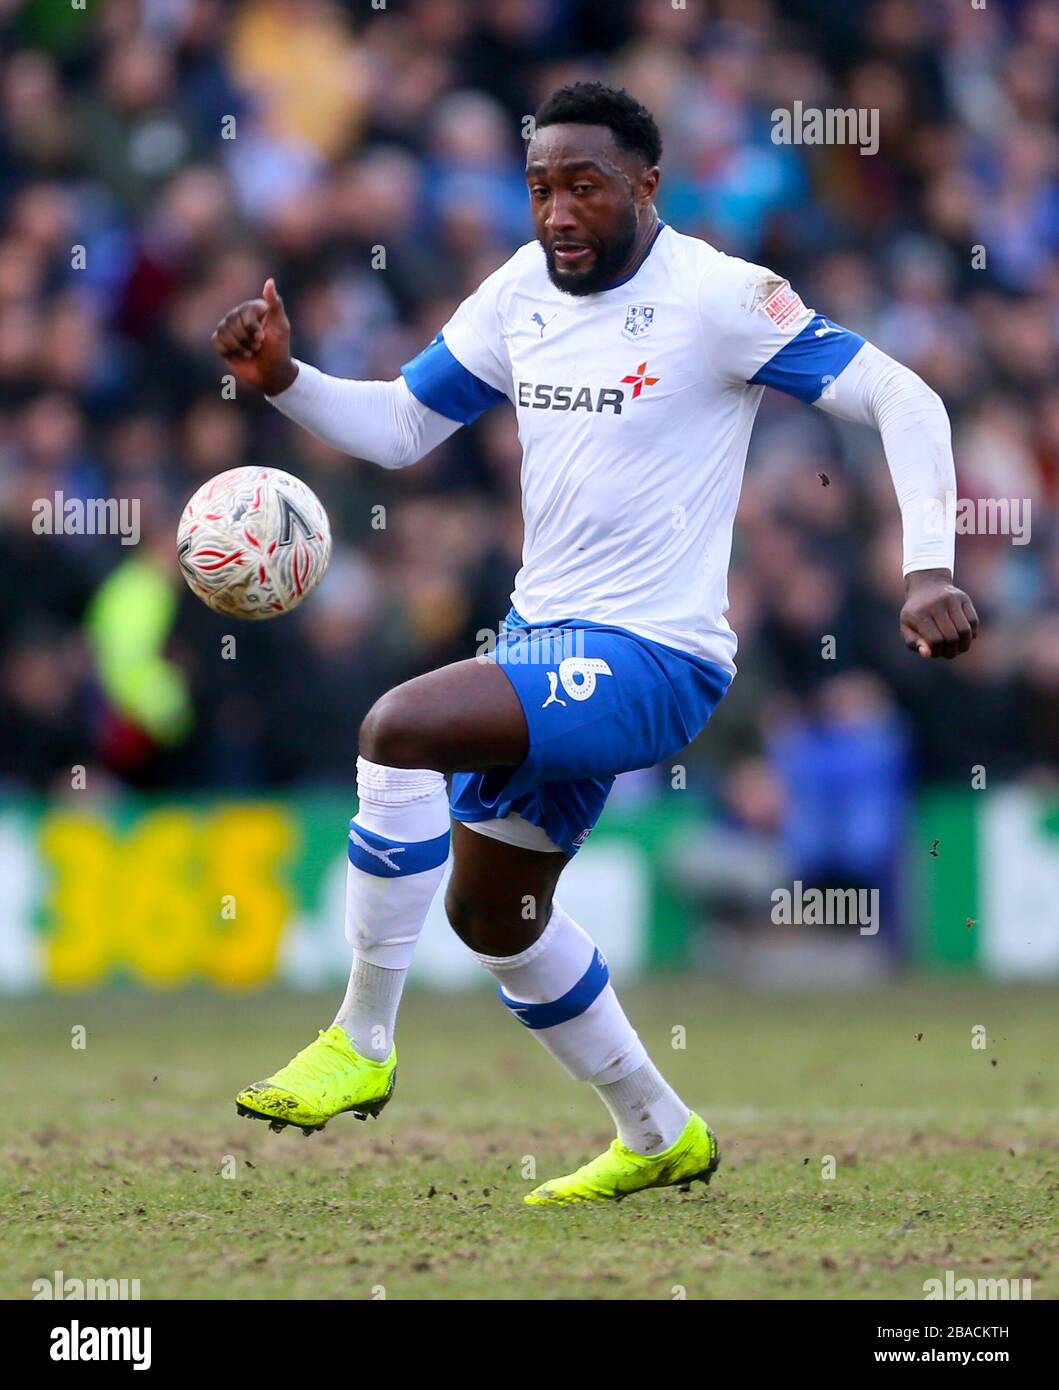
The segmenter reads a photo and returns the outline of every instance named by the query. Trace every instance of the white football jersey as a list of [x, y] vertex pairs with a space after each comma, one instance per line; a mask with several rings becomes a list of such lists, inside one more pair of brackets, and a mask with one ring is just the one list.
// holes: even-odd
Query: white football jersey
[[523, 562], [511, 597], [515, 609], [532, 624], [579, 618], [619, 627], [734, 669], [736, 639], [725, 619], [732, 534], [752, 426], [765, 384], [813, 402], [859, 351], [864, 339], [813, 313], [781, 277], [663, 225], [638, 270], [625, 281], [592, 296], [572, 297], [550, 284], [540, 243], [525, 244], [462, 304], [432, 344], [401, 369], [415, 397], [440, 414], [465, 423], [504, 399], [514, 403], [522, 449]]

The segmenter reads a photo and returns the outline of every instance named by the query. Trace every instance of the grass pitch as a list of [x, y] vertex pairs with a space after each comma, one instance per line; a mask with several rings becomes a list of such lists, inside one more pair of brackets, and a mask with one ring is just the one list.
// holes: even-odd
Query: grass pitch
[[[4, 1001], [0, 1014], [2, 1297], [31, 1298], [35, 1278], [139, 1278], [143, 1298], [559, 1299], [920, 1298], [927, 1278], [1032, 1278], [1034, 1299], [1059, 1297], [1059, 1073], [1054, 990], [961, 984], [897, 986], [854, 996], [751, 997], [694, 980], [624, 990], [627, 1009], [663, 1070], [718, 1131], [724, 1161], [711, 1186], [648, 1193], [606, 1208], [561, 1211], [525, 1209], [520, 1198], [537, 1181], [572, 1169], [610, 1142], [607, 1116], [588, 1088], [572, 1083], [489, 992], [449, 997], [409, 992], [399, 1030], [400, 1071], [394, 1100], [377, 1122], [341, 1117], [310, 1138], [235, 1117], [236, 1089], [274, 1070], [332, 1019], [335, 998], [112, 995]], [[970, 1046], [975, 1024], [987, 1028], [985, 1050]], [[77, 1024], [88, 1030], [83, 1051], [70, 1046]], [[674, 1029], [683, 1028], [687, 1046], [673, 1048]]]

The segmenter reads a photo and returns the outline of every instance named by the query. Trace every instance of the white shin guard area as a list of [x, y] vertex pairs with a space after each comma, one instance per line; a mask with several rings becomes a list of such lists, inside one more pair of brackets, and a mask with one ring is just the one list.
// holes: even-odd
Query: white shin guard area
[[355, 953], [346, 995], [335, 1022], [345, 1029], [358, 1052], [380, 1061], [389, 1055], [403, 985], [427, 912], [442, 880], [449, 851], [450, 829], [446, 783], [441, 772], [389, 768], [358, 758], [358, 813], [349, 825], [346, 903], [346, 935]]
[[534, 944], [514, 957], [476, 956], [499, 982], [502, 1001], [576, 1080], [591, 1082], [615, 1120], [621, 1142], [640, 1153], [656, 1153], [676, 1142], [690, 1113], [649, 1060], [645, 1048], [625, 1014], [610, 981], [605, 960], [589, 936], [555, 903], [546, 929]]

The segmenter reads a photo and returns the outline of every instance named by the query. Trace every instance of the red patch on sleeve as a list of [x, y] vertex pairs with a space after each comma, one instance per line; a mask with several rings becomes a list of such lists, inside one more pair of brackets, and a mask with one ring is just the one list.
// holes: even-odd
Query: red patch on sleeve
[[766, 315], [781, 329], [787, 328], [795, 319], [805, 312], [805, 307], [799, 295], [788, 285], [782, 285], [760, 306]]

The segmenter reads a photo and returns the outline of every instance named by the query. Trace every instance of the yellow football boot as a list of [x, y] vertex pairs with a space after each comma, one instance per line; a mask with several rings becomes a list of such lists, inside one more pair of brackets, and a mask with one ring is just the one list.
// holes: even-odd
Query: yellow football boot
[[708, 1183], [720, 1162], [720, 1151], [715, 1137], [704, 1119], [692, 1112], [681, 1135], [673, 1145], [655, 1155], [645, 1156], [632, 1151], [615, 1139], [608, 1150], [571, 1174], [548, 1181], [524, 1197], [524, 1203], [535, 1206], [551, 1206], [622, 1199], [630, 1194], [652, 1188], [683, 1184], [698, 1180]]
[[377, 1116], [392, 1096], [396, 1078], [396, 1047], [385, 1061], [379, 1062], [362, 1057], [353, 1047], [345, 1030], [333, 1024], [275, 1074], [242, 1090], [235, 1099], [238, 1115], [267, 1120], [276, 1132], [288, 1125], [300, 1126], [306, 1135], [323, 1128], [333, 1116], [350, 1110], [359, 1120]]

